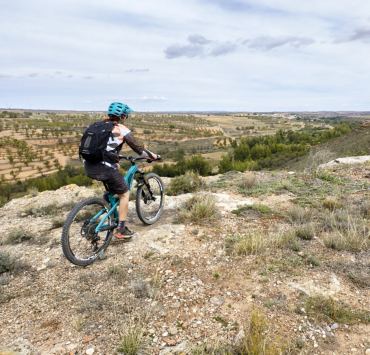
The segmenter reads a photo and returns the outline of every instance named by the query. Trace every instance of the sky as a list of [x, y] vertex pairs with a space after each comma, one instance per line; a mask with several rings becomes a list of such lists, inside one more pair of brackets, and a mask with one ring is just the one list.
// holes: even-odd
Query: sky
[[362, 0], [174, 0], [107, 0], [103, 1], [93, 0], [0, 0], [0, 108], [87, 110], [105, 110], [111, 101], [122, 101], [137, 111], [308, 111], [329, 110], [370, 110], [370, 2]]

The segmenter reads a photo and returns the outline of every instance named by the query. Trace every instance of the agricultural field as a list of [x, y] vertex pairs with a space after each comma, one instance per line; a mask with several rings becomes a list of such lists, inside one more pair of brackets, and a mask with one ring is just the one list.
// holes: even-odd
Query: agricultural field
[[[222, 155], [226, 153], [232, 139], [236, 139], [245, 136], [273, 135], [278, 129], [289, 130], [298, 130], [308, 126], [328, 127], [328, 124], [320, 121], [301, 120], [294, 115], [282, 114], [200, 114], [170, 113], [136, 113], [130, 116], [128, 124], [138, 139], [143, 141], [148, 148], [162, 155], [167, 160], [171, 160], [178, 149], [184, 151], [185, 155], [200, 154], [210, 161], [218, 162]], [[0, 178], [2, 182], [21, 181], [58, 171], [68, 164], [79, 164], [78, 155], [78, 146], [81, 135], [85, 127], [91, 123], [104, 117], [104, 113], [70, 112], [20, 111], [0, 111]]]

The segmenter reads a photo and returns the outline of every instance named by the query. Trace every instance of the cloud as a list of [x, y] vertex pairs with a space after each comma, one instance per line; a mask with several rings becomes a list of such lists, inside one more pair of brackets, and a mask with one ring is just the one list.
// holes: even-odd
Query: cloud
[[167, 47], [164, 52], [165, 52], [166, 58], [171, 59], [181, 57], [186, 57], [190, 58], [197, 57], [215, 57], [225, 55], [229, 53], [233, 52], [237, 49], [238, 45], [235, 43], [229, 41], [225, 42], [222, 42], [208, 39], [201, 35], [197, 34], [194, 34], [187, 37], [188, 44], [180, 45], [177, 44]]
[[190, 44], [186, 45], [172, 45], [166, 48], [164, 52], [167, 59], [172, 59], [180, 57], [186, 57], [191, 58], [196, 57], [200, 57], [204, 55], [204, 47], [201, 45], [193, 44]]
[[298, 48], [312, 44], [315, 42], [313, 39], [305, 37], [284, 36], [278, 37], [266, 36], [262, 36], [251, 39], [247, 39], [241, 42], [238, 40], [221, 42], [221, 41], [210, 40], [198, 34], [196, 35], [191, 35], [187, 37], [188, 44], [181, 45], [177, 44], [167, 47], [164, 52], [165, 52], [166, 58], [171, 59], [182, 57], [194, 58], [195, 57], [216, 57], [225, 55], [236, 51], [243, 45], [256, 50], [267, 51], [284, 46], [288, 46]]
[[138, 101], [149, 102], [166, 101], [168, 100], [168, 98], [164, 96], [159, 96], [153, 95], [151, 96], [145, 96], [137, 97], [127, 98], [127, 100], [132, 101]]
[[188, 35], [188, 41], [192, 44], [199, 45], [203, 45], [211, 43], [212, 41], [207, 39], [203, 36], [198, 34]]
[[257, 13], [272, 14], [276, 14], [280, 15], [287, 14], [287, 12], [277, 8], [265, 5], [260, 4], [252, 1], [240, 0], [199, 0], [200, 2], [220, 7], [221, 9], [233, 12], [241, 12]]
[[348, 41], [369, 41], [370, 39], [370, 29], [365, 29], [357, 29], [348, 39]]
[[1, 74], [0, 72], [0, 79], [7, 79], [15, 77], [13, 75], [5, 74]]
[[289, 46], [297, 48], [308, 45], [312, 44], [316, 41], [310, 38], [304, 37], [285, 36], [279, 37], [262, 36], [252, 39], [248, 39], [242, 42], [250, 48], [258, 50], [266, 51], [274, 49], [278, 47]]
[[211, 50], [210, 55], [214, 56], [218, 56], [225, 55], [232, 52], [236, 51], [238, 47], [236, 43], [228, 42], [224, 42], [226, 43], [222, 43], [218, 44]]
[[148, 72], [151, 70], [148, 68], [131, 68], [124, 71], [127, 73], [141, 73]]

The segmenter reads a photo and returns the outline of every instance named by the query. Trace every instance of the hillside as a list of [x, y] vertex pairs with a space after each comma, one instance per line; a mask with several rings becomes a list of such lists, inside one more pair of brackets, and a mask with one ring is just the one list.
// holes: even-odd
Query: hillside
[[[266, 354], [290, 353], [295, 354], [366, 354], [370, 353], [370, 260], [370, 163], [360, 165], [340, 166], [307, 174], [283, 171], [247, 173], [232, 172], [205, 178], [198, 192], [166, 196], [165, 213], [157, 224], [147, 227], [141, 225], [134, 212], [134, 201], [130, 202], [130, 225], [138, 233], [130, 243], [111, 242], [104, 259], [86, 268], [74, 267], [63, 257], [59, 243], [63, 221], [67, 213], [78, 200], [103, 193], [99, 184], [89, 188], [69, 185], [55, 191], [47, 191], [12, 200], [0, 209], [0, 350], [25, 354], [110, 354], [117, 352], [159, 354], [261, 354], [264, 347]], [[165, 179], [166, 186], [171, 186], [173, 180]], [[192, 198], [191, 206], [183, 206]]]
[[338, 137], [312, 148], [311, 150], [311, 154], [289, 162], [285, 167], [288, 169], [301, 170], [307, 167], [315, 154], [317, 159], [331, 160], [339, 157], [361, 155], [370, 155], [370, 125], [365, 125], [365, 124], [358, 127], [344, 136]]

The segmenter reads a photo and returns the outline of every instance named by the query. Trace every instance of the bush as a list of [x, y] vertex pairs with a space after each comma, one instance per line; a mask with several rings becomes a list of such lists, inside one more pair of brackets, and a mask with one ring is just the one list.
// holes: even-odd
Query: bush
[[241, 189], [246, 190], [250, 189], [256, 185], [256, 178], [255, 174], [251, 172], [248, 172], [244, 174], [239, 183], [238, 186]]
[[278, 167], [295, 158], [305, 155], [310, 151], [310, 147], [347, 133], [352, 129], [348, 124], [341, 124], [332, 129], [325, 130], [316, 128], [304, 129], [300, 131], [284, 131], [280, 130], [274, 135], [269, 136], [247, 137], [243, 137], [238, 141], [234, 140], [231, 142], [232, 150], [229, 154], [223, 157], [219, 164], [219, 171], [222, 173], [232, 170], [243, 171]]
[[311, 240], [314, 238], [315, 232], [313, 227], [311, 224], [307, 224], [297, 228], [295, 231], [296, 236], [301, 239], [306, 240]]
[[189, 222], [199, 223], [206, 222], [210, 222], [216, 219], [217, 214], [217, 209], [215, 201], [213, 197], [208, 195], [201, 194], [194, 196], [187, 201], [186, 202], [181, 209], [178, 214], [178, 220], [180, 223]]
[[21, 243], [25, 241], [28, 241], [34, 238], [34, 236], [30, 233], [21, 228], [17, 228], [17, 229], [12, 230], [7, 236], [4, 242], [4, 244], [8, 244], [12, 245]]
[[237, 235], [226, 239], [225, 246], [226, 251], [230, 254], [243, 255], [255, 255], [260, 254], [266, 251], [269, 246], [271, 246], [271, 241], [266, 238], [262, 233], [256, 232], [258, 233], [253, 233], [242, 235]]
[[123, 335], [120, 342], [119, 346], [117, 350], [119, 353], [123, 353], [125, 355], [137, 355], [143, 349], [144, 343], [144, 333], [142, 329], [137, 327], [132, 327], [128, 329], [127, 329], [125, 333]]
[[55, 190], [63, 186], [74, 183], [80, 186], [90, 186], [94, 181], [86, 176], [82, 167], [78, 167], [66, 166], [64, 169], [49, 175], [31, 179], [23, 182], [18, 181], [17, 183], [5, 183], [0, 185], [0, 206], [4, 204], [14, 197], [20, 197], [27, 194], [30, 191], [36, 191]]
[[308, 315], [318, 319], [322, 319], [326, 321], [342, 323], [348, 324], [361, 323], [370, 323], [370, 312], [366, 311], [358, 310], [352, 310], [350, 306], [341, 302], [336, 301], [332, 298], [326, 298], [322, 296], [317, 296], [313, 297], [308, 297], [305, 302], [305, 309]]
[[22, 269], [25, 265], [22, 263], [17, 259], [13, 257], [8, 253], [0, 251], [0, 276], [2, 273], [11, 272], [16, 272]]
[[284, 345], [277, 339], [272, 339], [268, 337], [268, 321], [263, 313], [259, 309], [254, 309], [251, 314], [250, 322], [244, 334], [244, 337], [240, 344], [237, 347], [236, 354], [261, 355], [261, 354], [268, 355], [279, 355], [284, 353]]
[[234, 214], [238, 216], [242, 215], [248, 212], [249, 211], [254, 211], [258, 213], [259, 214], [268, 214], [272, 213], [272, 211], [270, 207], [266, 205], [257, 203], [255, 204], [242, 206], [235, 210], [231, 211]]
[[187, 160], [185, 160], [185, 167], [186, 171], [193, 171], [197, 173], [202, 176], [207, 176], [211, 174], [212, 170], [210, 163], [204, 158], [200, 155], [196, 155]]
[[368, 251], [370, 246], [369, 229], [365, 222], [362, 219], [355, 216], [351, 216], [348, 212], [339, 210], [323, 218], [322, 224], [323, 228], [329, 231], [323, 237], [324, 244], [329, 248], [340, 251], [345, 250], [353, 252]]
[[176, 195], [198, 191], [201, 187], [202, 185], [202, 181], [197, 173], [191, 172], [186, 172], [184, 175], [173, 178], [170, 183], [167, 192], [167, 194], [172, 195]]
[[332, 197], [327, 197], [323, 200], [322, 205], [323, 207], [331, 211], [335, 211], [334, 210], [339, 208], [343, 206], [342, 205], [336, 198]]
[[297, 206], [295, 206], [287, 211], [287, 217], [291, 224], [304, 224], [310, 221], [312, 217], [312, 213], [311, 210]]

